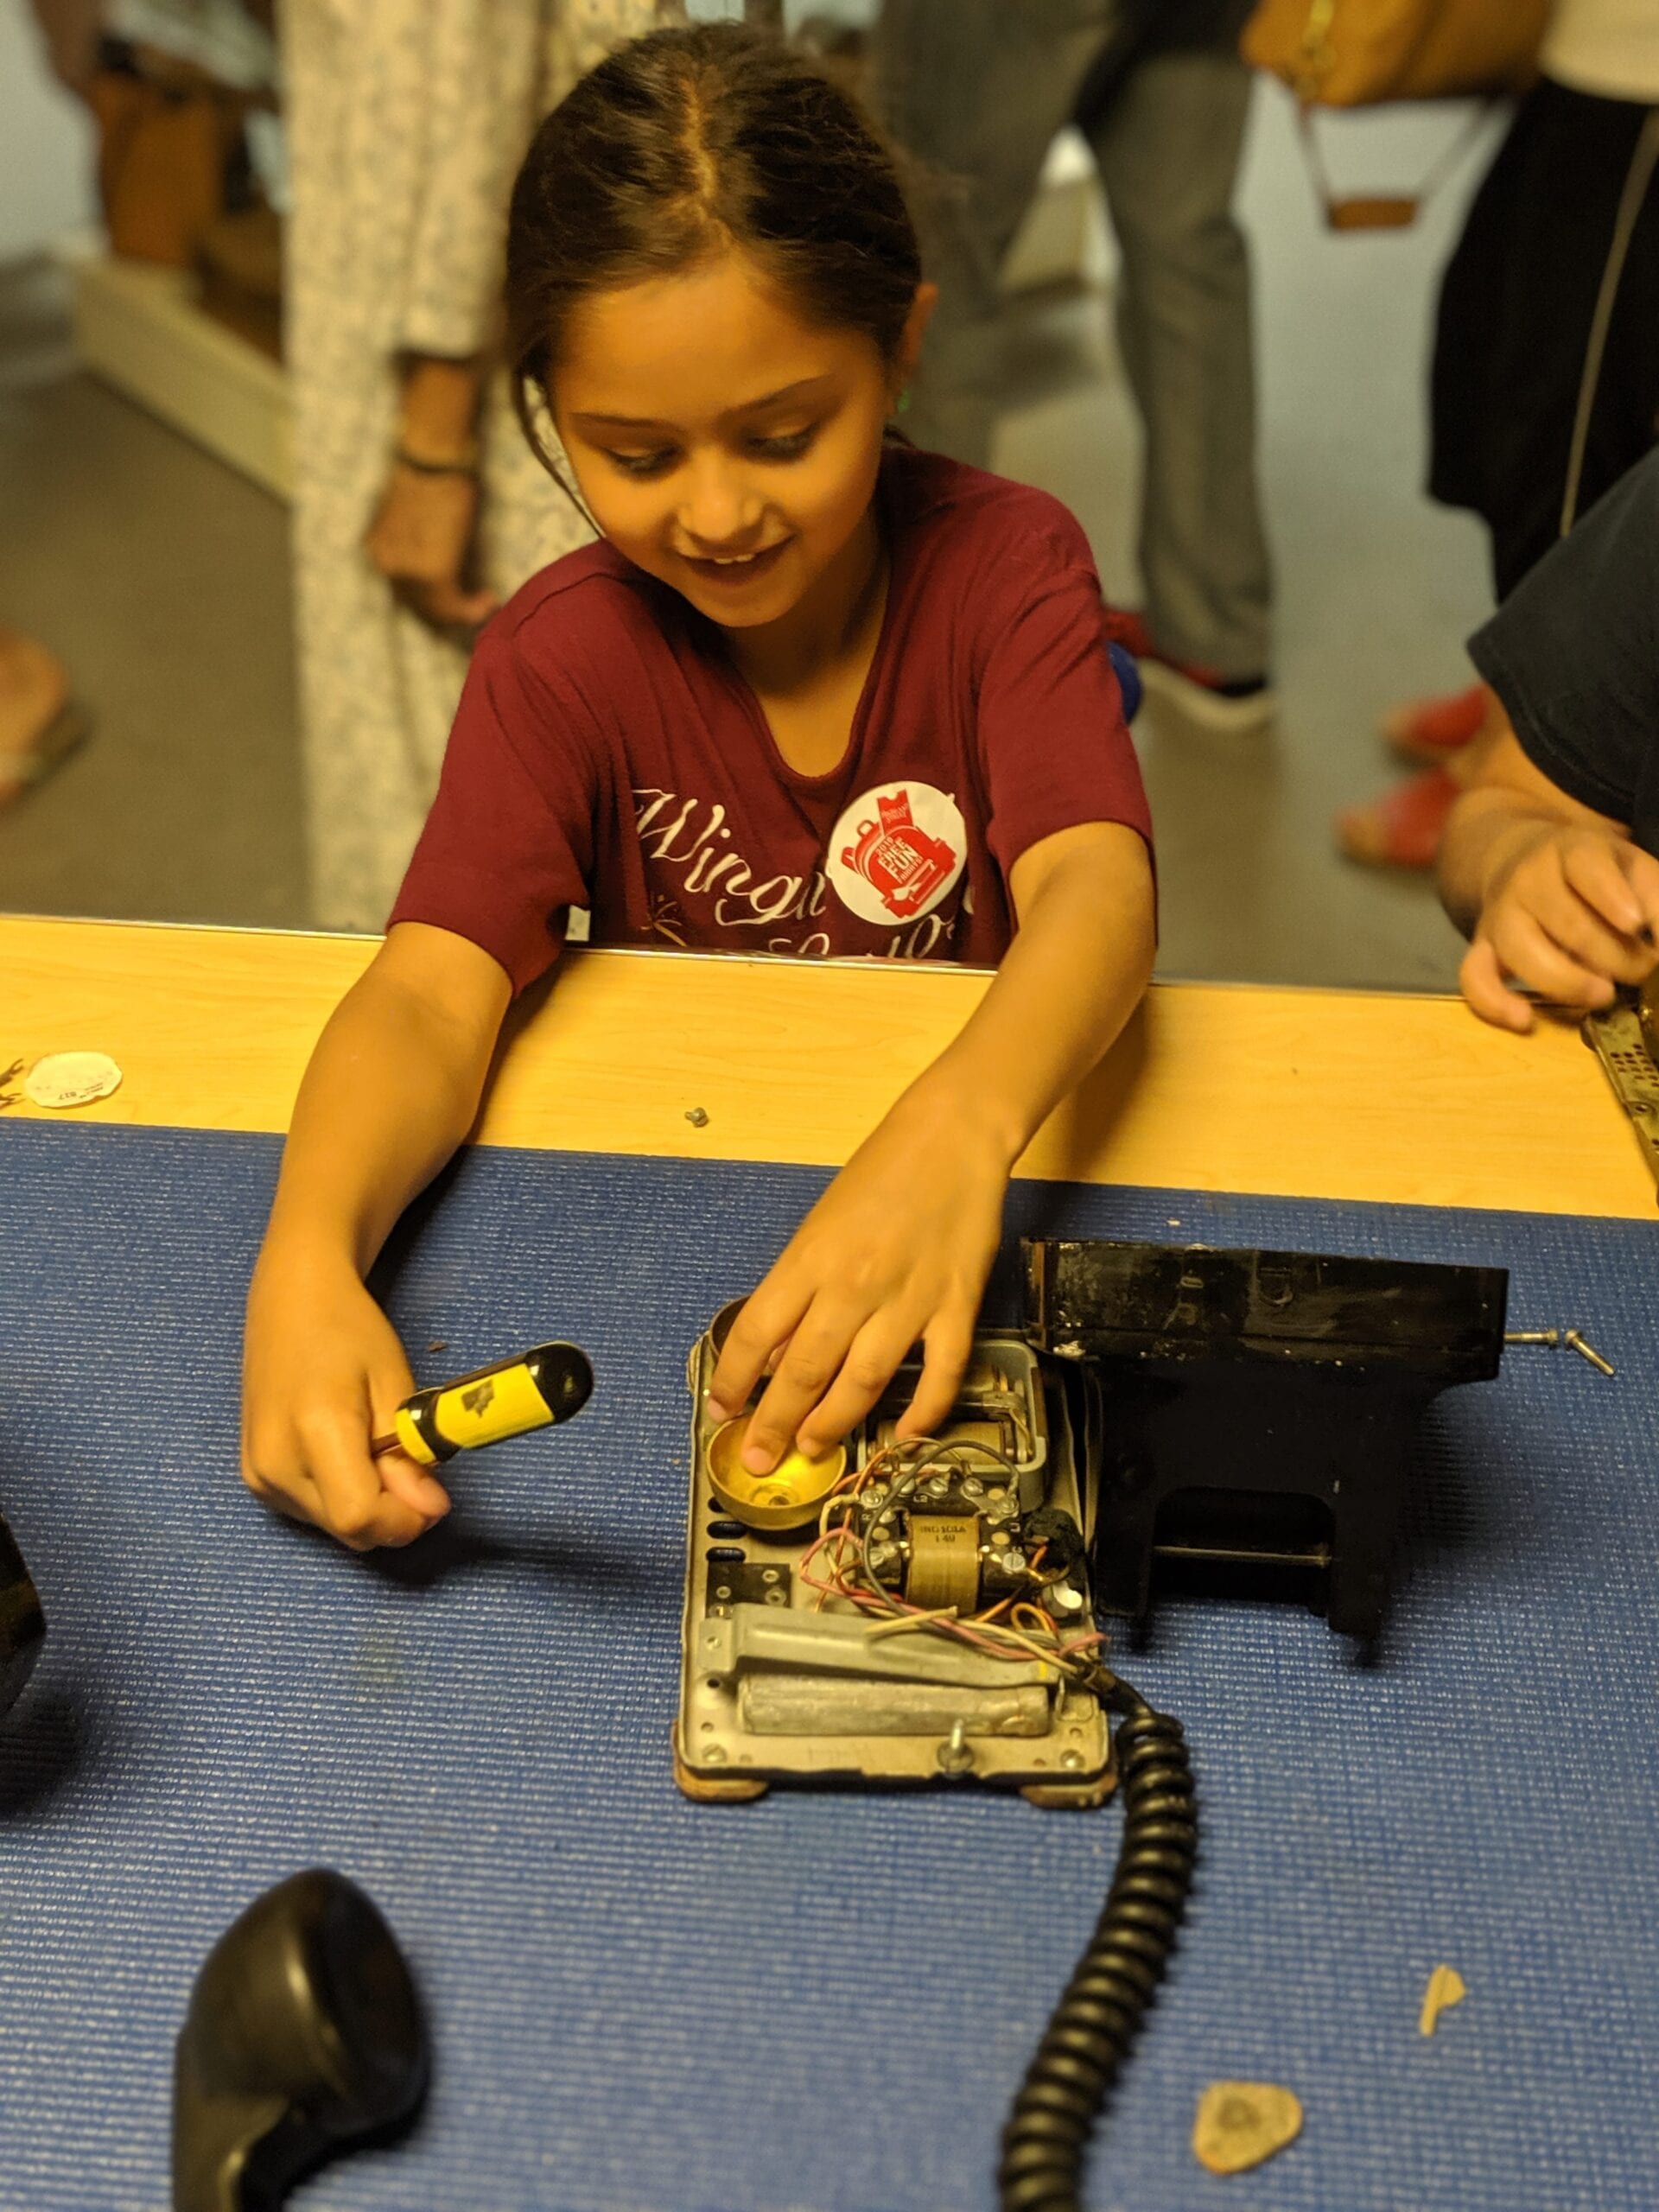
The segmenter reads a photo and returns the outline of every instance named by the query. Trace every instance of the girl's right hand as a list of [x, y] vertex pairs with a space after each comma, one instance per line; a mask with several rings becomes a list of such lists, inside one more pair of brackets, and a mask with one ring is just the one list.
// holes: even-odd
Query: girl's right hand
[[416, 1388], [403, 1346], [380, 1309], [348, 1265], [295, 1258], [268, 1249], [257, 1268], [249, 1298], [244, 1373], [242, 1471], [245, 1482], [262, 1501], [291, 1517], [312, 1522], [354, 1550], [409, 1544], [448, 1512], [450, 1500], [440, 1483], [399, 1452], [372, 1459], [370, 1439], [391, 1428], [397, 1408]]

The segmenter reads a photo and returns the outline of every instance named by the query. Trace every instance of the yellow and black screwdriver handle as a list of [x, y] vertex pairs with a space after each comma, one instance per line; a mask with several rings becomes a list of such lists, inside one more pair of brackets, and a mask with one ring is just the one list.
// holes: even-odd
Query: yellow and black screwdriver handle
[[587, 1403], [594, 1384], [592, 1365], [580, 1348], [560, 1341], [538, 1345], [525, 1354], [416, 1393], [397, 1408], [393, 1433], [373, 1438], [370, 1451], [375, 1458], [397, 1449], [424, 1467], [437, 1465], [464, 1450], [474, 1449], [572, 1418]]

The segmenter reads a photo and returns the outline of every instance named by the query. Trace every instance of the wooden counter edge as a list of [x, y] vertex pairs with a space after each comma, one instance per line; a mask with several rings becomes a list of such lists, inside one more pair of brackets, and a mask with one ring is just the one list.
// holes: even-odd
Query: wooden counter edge
[[[1020, 1163], [1020, 1174], [1217, 1191], [1653, 1218], [1656, 1196], [1633, 1136], [1594, 1059], [1570, 1028], [1552, 1025], [1523, 1040], [1484, 1028], [1455, 1000], [1432, 995], [1162, 983], [1103, 1068], [1051, 1119]], [[836, 1165], [845, 1159], [893, 1096], [957, 1031], [988, 980], [981, 971], [888, 963], [789, 963], [726, 956], [596, 950], [572, 955], [552, 986], [518, 1011], [477, 1133], [484, 1143], [573, 1151]], [[64, 1048], [106, 1050], [124, 1068], [123, 1087], [105, 1102], [55, 1119], [251, 1132], [281, 1132], [306, 1058], [327, 1014], [372, 955], [376, 940], [350, 937], [0, 917], [0, 1065]], [[38, 1115], [20, 1101], [0, 1127]]]

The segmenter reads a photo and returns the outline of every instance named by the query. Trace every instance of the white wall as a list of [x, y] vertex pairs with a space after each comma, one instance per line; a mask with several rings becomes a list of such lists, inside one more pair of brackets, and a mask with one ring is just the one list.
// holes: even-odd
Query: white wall
[[96, 222], [93, 131], [82, 105], [61, 90], [48, 68], [28, 0], [0, 0], [0, 264], [37, 252], [55, 238]]

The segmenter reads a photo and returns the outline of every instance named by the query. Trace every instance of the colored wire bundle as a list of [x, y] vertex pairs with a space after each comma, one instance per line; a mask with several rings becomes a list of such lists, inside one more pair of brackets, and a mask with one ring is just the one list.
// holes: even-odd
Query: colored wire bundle
[[[1007, 1599], [963, 1619], [950, 1608], [929, 1611], [911, 1603], [882, 1583], [871, 1559], [878, 1521], [912, 1499], [925, 1477], [952, 1465], [959, 1471], [987, 1465], [1002, 1475], [1011, 1491], [1017, 1484], [1018, 1471], [1004, 1455], [978, 1440], [944, 1444], [928, 1439], [913, 1439], [886, 1446], [838, 1483], [821, 1510], [818, 1536], [801, 1557], [797, 1571], [802, 1581], [818, 1592], [818, 1605], [834, 1597], [918, 1633], [939, 1633], [994, 1656], [1014, 1662], [1033, 1657], [1055, 1664], [1069, 1676], [1105, 1641], [1096, 1630], [1065, 1638], [1051, 1614], [1033, 1602]], [[1039, 1568], [1045, 1547], [1038, 1548], [1030, 1564]]]

